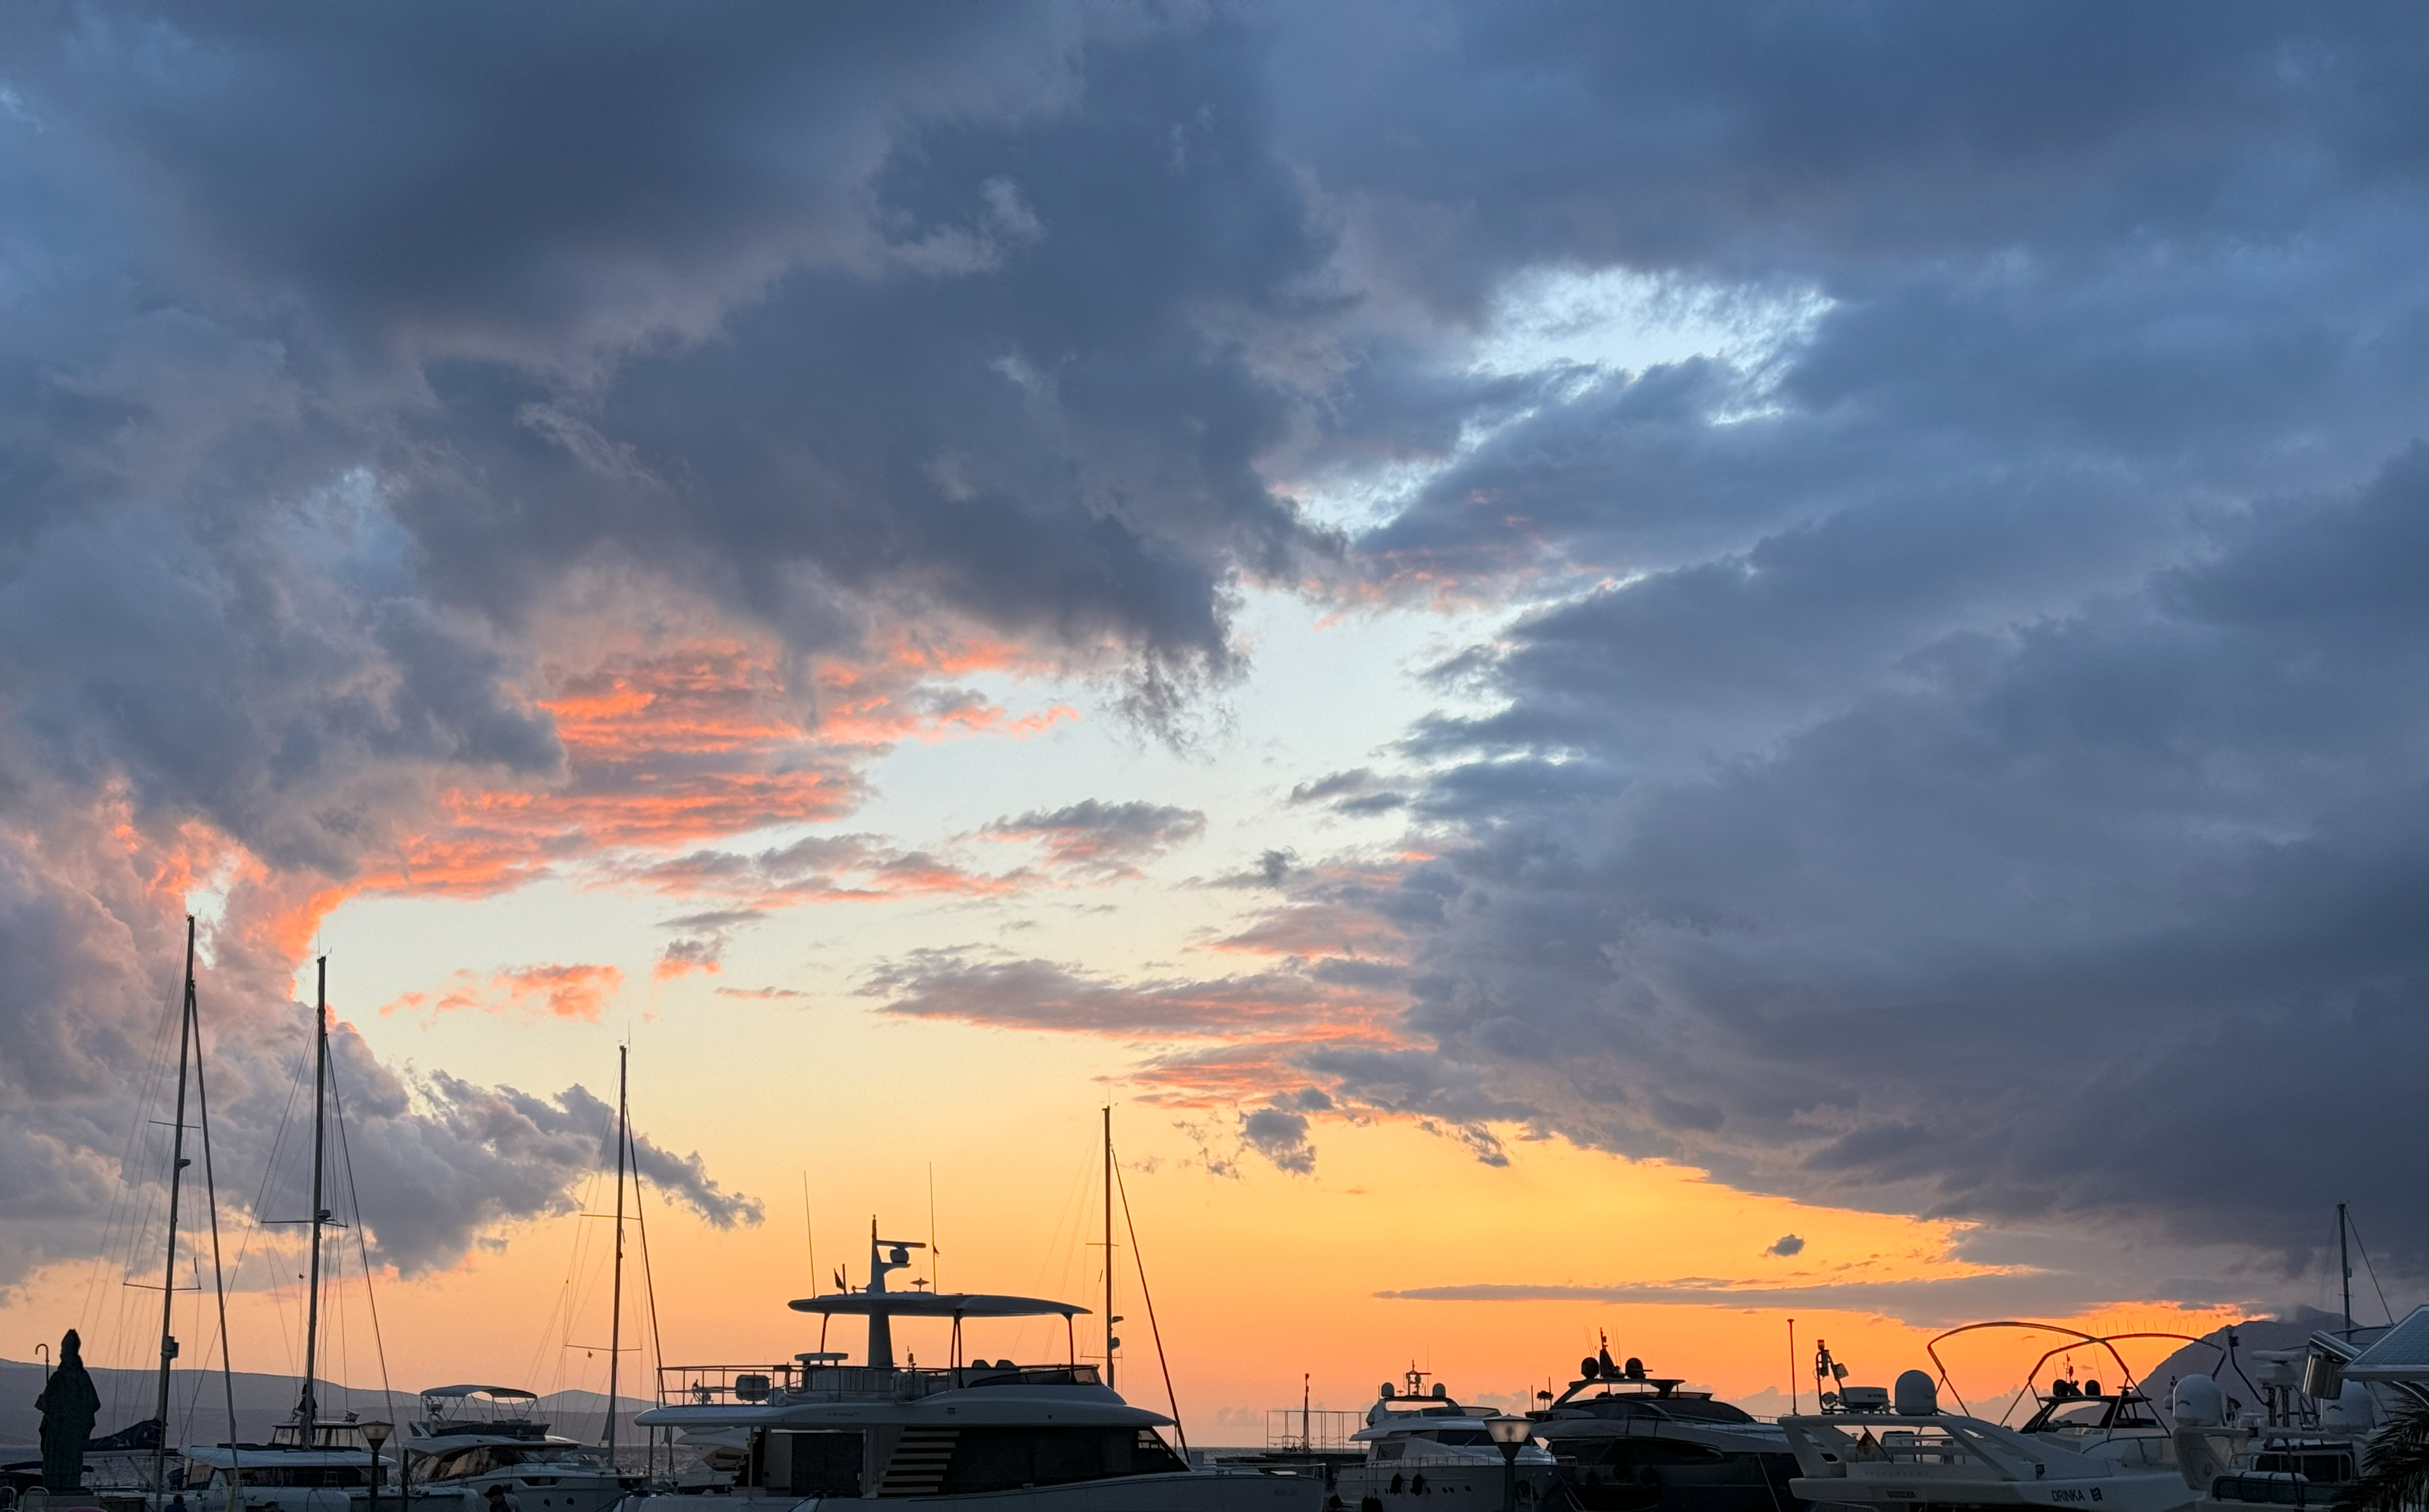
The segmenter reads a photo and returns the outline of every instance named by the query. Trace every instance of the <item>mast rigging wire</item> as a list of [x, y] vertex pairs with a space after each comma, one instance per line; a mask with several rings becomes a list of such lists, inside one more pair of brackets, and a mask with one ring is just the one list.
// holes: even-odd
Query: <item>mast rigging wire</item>
[[1135, 1233], [1134, 1221], [1127, 1196], [1126, 1185], [1117, 1161], [1113, 1164], [1116, 1186], [1139, 1278], [1142, 1297], [1147, 1308], [1152, 1338], [1156, 1347], [1158, 1358], [1184, 1461], [1188, 1454], [1186, 1435], [1161, 1339], [1159, 1325]]
[[331, 1097], [336, 1107], [341, 1160], [345, 1174], [354, 1231], [357, 1240], [358, 1254], [382, 1383], [381, 1414], [391, 1412], [393, 1394], [384, 1350], [384, 1338], [378, 1318], [375, 1293], [359, 1202], [359, 1192], [351, 1162], [351, 1151], [342, 1107], [342, 1098], [334, 1073], [330, 1077]]
[[238, 1512], [240, 1452], [234, 1447], [240, 1441], [233, 1389], [233, 1372], [227, 1317], [225, 1275], [222, 1260], [222, 1243], [202, 1041], [197, 1011], [195, 1023], [194, 1081], [201, 1126], [206, 1185], [214, 1267], [214, 1289], [218, 1320], [218, 1345], [221, 1361], [230, 1454], [227, 1512]]

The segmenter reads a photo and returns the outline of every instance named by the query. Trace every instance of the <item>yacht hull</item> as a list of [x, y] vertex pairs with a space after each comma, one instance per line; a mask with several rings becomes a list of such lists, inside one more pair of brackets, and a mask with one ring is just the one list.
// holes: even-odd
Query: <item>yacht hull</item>
[[2057, 1508], [2074, 1512], [2189, 1512], [2198, 1496], [2177, 1474], [2134, 1473], [2071, 1479], [2024, 1481], [1931, 1476], [1902, 1479], [1884, 1474], [1860, 1475], [1862, 1470], [1892, 1471], [1897, 1467], [1851, 1467], [1846, 1477], [1798, 1477], [1790, 1483], [1793, 1494], [1812, 1504], [1817, 1512], [1859, 1509], [1862, 1512], [1953, 1512], [1957, 1509]]
[[[1489, 1463], [1444, 1458], [1371, 1462], [1342, 1468], [1335, 1476], [1334, 1492], [1342, 1512], [1504, 1512], [1504, 1469], [1497, 1460]], [[1534, 1512], [1555, 1478], [1546, 1466], [1526, 1465], [1517, 1471], [1517, 1504], [1522, 1512]]]
[[[890, 1506], [924, 1512], [1323, 1512], [1324, 1488], [1319, 1479], [1286, 1476], [1193, 1472], [1127, 1477], [993, 1491], [883, 1498]], [[626, 1500], [620, 1512], [866, 1512], [868, 1500], [858, 1496], [823, 1498], [735, 1490], [704, 1503], [699, 1495], [637, 1495]]]

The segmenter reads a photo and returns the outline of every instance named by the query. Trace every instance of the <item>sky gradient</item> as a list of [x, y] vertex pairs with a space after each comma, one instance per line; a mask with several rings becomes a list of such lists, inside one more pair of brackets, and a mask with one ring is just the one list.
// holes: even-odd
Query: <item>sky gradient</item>
[[[78, 1323], [109, 1364], [151, 1351], [119, 1268], [157, 1251], [163, 1051], [187, 912], [203, 918], [201, 990], [241, 1369], [292, 1363], [297, 1069], [313, 955], [328, 954], [352, 1168], [392, 1379], [602, 1385], [598, 1171], [619, 1044], [629, 1044], [667, 1358], [781, 1358], [810, 1345], [782, 1304], [852, 1253], [868, 1219], [938, 1237], [950, 1286], [1093, 1295], [1084, 1213], [1096, 1108], [1111, 1101], [1184, 1406], [1237, 1442], [1300, 1383], [1344, 1407], [1414, 1359], [1513, 1403], [1610, 1330], [1616, 1348], [1776, 1411], [1789, 1315], [1885, 1381], [1939, 1324], [2004, 1314], [2175, 1325], [2332, 1301], [2333, 1205], [2352, 1202], [2390, 1306], [2429, 1287], [2429, 66], [2418, 6], [55, 6], [0, 21], [0, 1313], [11, 1358]], [[376, 1379], [366, 1313], [339, 1373]]]

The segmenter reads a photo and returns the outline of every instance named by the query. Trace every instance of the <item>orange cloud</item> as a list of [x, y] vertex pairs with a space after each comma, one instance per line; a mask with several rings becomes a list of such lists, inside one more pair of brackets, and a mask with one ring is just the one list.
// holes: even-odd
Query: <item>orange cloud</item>
[[504, 969], [491, 974], [485, 988], [473, 972], [453, 973], [448, 985], [435, 995], [417, 992], [407, 993], [381, 1007], [382, 1015], [428, 1010], [434, 1014], [473, 1009], [497, 1014], [511, 1010], [534, 1012], [544, 1011], [558, 1018], [594, 1023], [623, 984], [624, 973], [613, 965], [574, 963], [533, 965]]
[[776, 825], [831, 821], [851, 812], [866, 795], [862, 770], [871, 759], [902, 739], [938, 740], [980, 733], [1021, 739], [1078, 715], [1065, 705], [1019, 717], [965, 689], [935, 685], [939, 674], [1026, 666], [1016, 648], [998, 644], [895, 641], [861, 662], [832, 659], [790, 670], [773, 645], [727, 636], [699, 638], [644, 652], [617, 653], [586, 669], [550, 668], [536, 705], [551, 715], [567, 756], [563, 776], [545, 787], [452, 786], [437, 795], [442, 822], [405, 841], [392, 864], [373, 869], [355, 885], [362, 890], [478, 896], [514, 888], [569, 861], [621, 850], [666, 850]]

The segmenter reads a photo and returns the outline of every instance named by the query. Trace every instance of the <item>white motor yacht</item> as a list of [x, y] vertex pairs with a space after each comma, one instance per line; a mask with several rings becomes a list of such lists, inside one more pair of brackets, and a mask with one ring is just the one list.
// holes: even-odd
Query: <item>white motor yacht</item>
[[550, 1424], [531, 1416], [536, 1394], [520, 1388], [452, 1384], [421, 1392], [422, 1418], [409, 1425], [403, 1448], [413, 1458], [411, 1483], [418, 1491], [433, 1496], [461, 1491], [465, 1512], [482, 1512], [490, 1485], [504, 1487], [523, 1512], [600, 1512], [644, 1482], [641, 1474], [619, 1472], [598, 1450], [549, 1432]]
[[[903, 1499], [935, 1509], [985, 1508], [989, 1512], [1319, 1512], [1324, 1493], [1319, 1478], [1191, 1468], [1161, 1434], [1173, 1420], [1122, 1400], [1077, 1353], [1069, 1321], [1089, 1308], [1015, 1295], [888, 1290], [887, 1274], [907, 1265], [913, 1242], [880, 1240], [873, 1229], [867, 1288], [794, 1301], [792, 1308], [828, 1318], [857, 1316], [868, 1320], [868, 1356], [858, 1366], [823, 1348], [769, 1366], [668, 1367], [662, 1373], [658, 1406], [639, 1415], [642, 1427], [668, 1430], [735, 1466], [731, 1484], [633, 1496], [627, 1512], [794, 1512], [829, 1500]], [[1066, 1321], [1066, 1359], [1046, 1365], [964, 1356], [966, 1322], [1055, 1316]], [[891, 1326], [899, 1317], [950, 1321], [949, 1360], [942, 1368], [896, 1363]]]
[[1868, 1406], [1779, 1420], [1801, 1471], [1791, 1484], [1793, 1495], [1817, 1504], [1920, 1512], [2016, 1506], [2100, 1508], [2104, 1512], [2174, 1512], [2189, 1506], [2194, 1495], [2178, 1471], [2173, 1438], [2145, 1399], [2131, 1390], [2104, 1395], [2095, 1382], [2074, 1392], [2054, 1391], [2021, 1429], [1941, 1409], [1932, 1375], [1910, 1370], [1899, 1377], [1885, 1409]]
[[350, 1418], [340, 1422], [290, 1422], [274, 1428], [269, 1443], [224, 1443], [183, 1448], [183, 1487], [173, 1491], [151, 1493], [148, 1504], [157, 1512], [174, 1512], [180, 1506], [192, 1512], [474, 1512], [459, 1505], [453, 1492], [431, 1493], [418, 1486], [400, 1491], [392, 1444], [379, 1459], [378, 1485], [373, 1485], [373, 1453], [360, 1424]]
[[1686, 1390], [1682, 1379], [1650, 1376], [1638, 1357], [1614, 1363], [1606, 1345], [1580, 1362], [1579, 1378], [1537, 1414], [1534, 1436], [1557, 1460], [1561, 1480], [1584, 1512], [1644, 1512], [1658, 1506], [1665, 1512], [1784, 1512], [1792, 1500], [1788, 1487], [1798, 1471], [1784, 1431], [1703, 1391]]
[[[1333, 1492], [1341, 1507], [1367, 1512], [1503, 1512], [1506, 1462], [1487, 1425], [1490, 1413], [1479, 1413], [1450, 1398], [1444, 1385], [1425, 1386], [1425, 1372], [1410, 1370], [1400, 1389], [1385, 1382], [1363, 1427], [1349, 1438], [1365, 1448], [1365, 1458], [1336, 1471]], [[1558, 1478], [1552, 1454], [1530, 1442], [1519, 1449], [1515, 1462], [1515, 1497], [1521, 1506], [1537, 1506]]]

